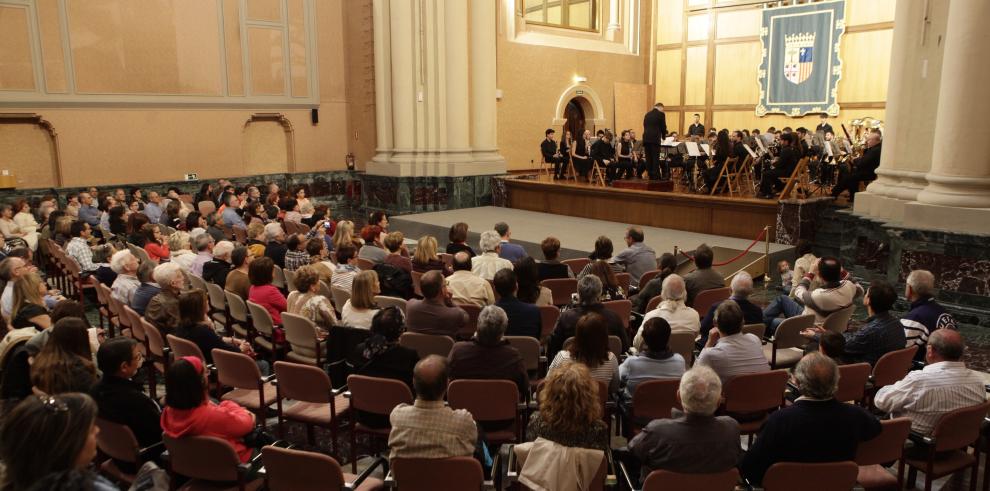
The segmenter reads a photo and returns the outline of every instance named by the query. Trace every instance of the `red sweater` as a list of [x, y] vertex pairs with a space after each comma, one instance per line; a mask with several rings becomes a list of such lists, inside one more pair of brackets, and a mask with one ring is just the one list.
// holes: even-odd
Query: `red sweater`
[[249, 292], [249, 300], [262, 306], [269, 312], [275, 325], [281, 325], [281, 313], [287, 310], [287, 300], [277, 288], [270, 284], [261, 286], [251, 286]]
[[163, 259], [168, 259], [170, 256], [170, 251], [167, 245], [161, 245], [149, 240], [145, 245], [144, 249], [147, 253], [152, 261], [159, 262]]
[[165, 434], [173, 438], [180, 438], [186, 436], [210, 436], [225, 439], [233, 446], [241, 461], [245, 463], [250, 460], [252, 451], [240, 439], [253, 429], [255, 420], [253, 414], [233, 401], [223, 401], [219, 405], [207, 400], [204, 404], [192, 409], [177, 409], [166, 406], [161, 416], [161, 425]]

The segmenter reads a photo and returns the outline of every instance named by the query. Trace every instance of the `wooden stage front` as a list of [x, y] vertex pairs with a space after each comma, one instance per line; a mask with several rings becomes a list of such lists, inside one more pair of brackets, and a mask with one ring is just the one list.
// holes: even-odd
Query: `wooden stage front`
[[544, 176], [539, 179], [532, 175], [506, 178], [507, 207], [555, 214], [642, 225], [746, 239], [754, 239], [765, 226], [770, 226], [770, 239], [774, 237], [778, 206], [777, 201], [745, 197], [711, 196], [690, 193], [677, 187], [674, 192], [659, 192], [596, 186], [572, 181], [553, 181]]

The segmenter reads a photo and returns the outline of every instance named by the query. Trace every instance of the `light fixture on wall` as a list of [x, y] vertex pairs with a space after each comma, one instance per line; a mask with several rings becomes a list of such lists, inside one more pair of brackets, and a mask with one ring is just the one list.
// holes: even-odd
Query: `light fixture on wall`
[[575, 75], [574, 74], [573, 81], [576, 84], [583, 83], [587, 82], [587, 78], [583, 76]]

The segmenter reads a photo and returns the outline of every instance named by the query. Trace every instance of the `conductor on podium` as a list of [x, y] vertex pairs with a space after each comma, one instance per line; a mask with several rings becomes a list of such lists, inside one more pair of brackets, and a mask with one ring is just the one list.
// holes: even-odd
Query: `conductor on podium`
[[655, 180], [661, 177], [666, 178], [666, 176], [660, 176], [660, 171], [659, 158], [661, 141], [666, 137], [667, 131], [665, 116], [663, 109], [663, 104], [658, 102], [644, 117], [644, 121], [643, 144], [646, 156], [648, 173], [651, 180]]

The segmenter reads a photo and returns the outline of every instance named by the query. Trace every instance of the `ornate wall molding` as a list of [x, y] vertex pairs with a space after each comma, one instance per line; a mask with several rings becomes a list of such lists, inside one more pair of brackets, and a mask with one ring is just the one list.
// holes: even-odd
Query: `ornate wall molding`
[[283, 113], [255, 113], [245, 122], [244, 127], [245, 131], [251, 123], [258, 122], [274, 122], [280, 124], [286, 134], [286, 152], [287, 172], [291, 173], [295, 172], [294, 137], [294, 129], [290, 120]]
[[41, 115], [33, 113], [0, 113], [0, 125], [5, 124], [26, 124], [35, 125], [46, 131], [51, 139], [52, 149], [52, 170], [54, 178], [53, 187], [62, 187], [62, 175], [60, 161], [60, 154], [58, 134], [53, 124]]

